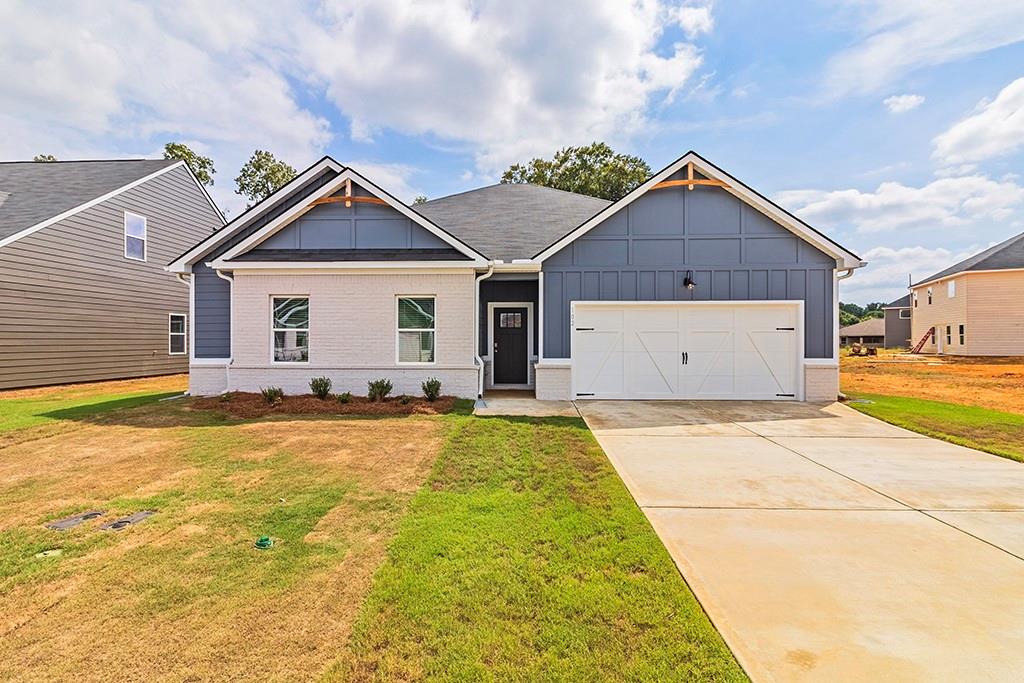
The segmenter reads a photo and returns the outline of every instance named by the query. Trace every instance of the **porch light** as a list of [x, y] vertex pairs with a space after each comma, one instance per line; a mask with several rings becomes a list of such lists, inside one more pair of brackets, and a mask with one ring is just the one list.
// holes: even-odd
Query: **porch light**
[[684, 279], [684, 286], [689, 290], [693, 290], [696, 286], [694, 279], [693, 281], [692, 271], [688, 271]]

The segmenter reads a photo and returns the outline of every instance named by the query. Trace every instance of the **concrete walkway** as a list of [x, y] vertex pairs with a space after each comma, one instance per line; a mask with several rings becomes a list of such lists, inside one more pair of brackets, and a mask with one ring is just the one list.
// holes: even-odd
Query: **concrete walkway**
[[845, 406], [763, 402], [580, 402], [576, 404], [623, 480], [669, 550], [682, 573], [745, 669], [755, 680], [1020, 681], [1024, 675], [1024, 465], [905, 431], [861, 414]]

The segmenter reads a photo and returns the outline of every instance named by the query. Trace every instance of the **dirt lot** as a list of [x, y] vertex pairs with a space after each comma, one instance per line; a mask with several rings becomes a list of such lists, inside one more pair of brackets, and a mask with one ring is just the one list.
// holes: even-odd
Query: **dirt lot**
[[[0, 680], [172, 680], [246, 679], [307, 680], [318, 677], [343, 647], [363, 598], [410, 499], [426, 478], [446, 434], [445, 418], [411, 417], [368, 421], [285, 417], [262, 422], [241, 422], [222, 413], [190, 410], [183, 400], [97, 414], [73, 413], [67, 428], [54, 436], [49, 425], [29, 426], [0, 451]], [[66, 532], [45, 529], [44, 522], [89, 509], [105, 510], [108, 514]], [[117, 532], [99, 530], [101, 523], [144, 508], [159, 512], [138, 525]], [[254, 540], [265, 533], [276, 540], [272, 550], [253, 549]], [[27, 398], [43, 398], [47, 392], [33, 389]], [[165, 388], [161, 379], [149, 388]], [[38, 556], [56, 549], [60, 555]]]
[[932, 357], [925, 361], [909, 362], [891, 360], [885, 356], [864, 358], [844, 356], [841, 360], [841, 388], [844, 392], [892, 395], [977, 406], [1024, 415], [1024, 357], [992, 358], [947, 356], [940, 358]]

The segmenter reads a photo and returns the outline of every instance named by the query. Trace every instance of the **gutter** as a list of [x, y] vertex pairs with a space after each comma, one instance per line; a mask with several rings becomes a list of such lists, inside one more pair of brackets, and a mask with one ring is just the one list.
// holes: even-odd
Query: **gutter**
[[223, 393], [227, 393], [231, 390], [230, 377], [230, 369], [233, 363], [233, 339], [236, 332], [233, 319], [233, 276], [225, 275], [222, 270], [216, 269], [213, 272], [220, 278], [228, 282], [230, 287], [229, 300], [229, 318], [232, 337], [229, 348], [229, 355], [228, 362], [225, 368], [226, 378], [226, 389]]
[[482, 281], [491, 277], [494, 273], [494, 262], [490, 262], [486, 273], [475, 278], [474, 317], [473, 342], [474, 356], [474, 363], [478, 365], [478, 398], [482, 398], [484, 382], [484, 363], [479, 353], [480, 319], [480, 285]]

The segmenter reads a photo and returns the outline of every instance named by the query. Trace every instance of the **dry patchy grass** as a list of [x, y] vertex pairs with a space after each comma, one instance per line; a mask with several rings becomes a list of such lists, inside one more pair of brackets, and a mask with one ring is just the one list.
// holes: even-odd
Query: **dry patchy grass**
[[[261, 679], [304, 680], [317, 677], [345, 645], [356, 613], [414, 491], [425, 479], [448, 428], [443, 418], [360, 420], [319, 419], [237, 422], [175, 403], [154, 405], [79, 419], [60, 434], [16, 441], [0, 449], [0, 596], [5, 608], [0, 616], [0, 679], [43, 680]], [[43, 529], [44, 521], [89, 508], [108, 509], [108, 515], [64, 533]], [[103, 519], [145, 508], [159, 509], [157, 516], [119, 533], [98, 530]], [[254, 550], [253, 540], [264, 533], [276, 538], [272, 551]], [[36, 552], [61, 546], [63, 555], [38, 560]]]
[[870, 394], [909, 397], [965, 405], [970, 405], [1024, 415], [1024, 357], [1006, 358], [957, 357], [949, 356], [935, 360], [936, 365], [925, 362], [896, 362], [868, 357], [860, 358], [846, 356], [841, 358], [841, 387], [844, 392], [855, 395]]

